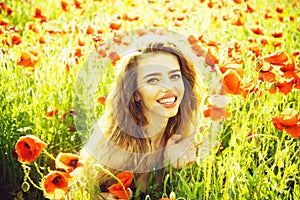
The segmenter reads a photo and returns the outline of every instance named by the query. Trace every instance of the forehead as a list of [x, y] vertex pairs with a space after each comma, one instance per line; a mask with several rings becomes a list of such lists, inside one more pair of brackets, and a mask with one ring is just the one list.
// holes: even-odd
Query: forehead
[[149, 53], [145, 55], [139, 60], [138, 65], [138, 73], [142, 75], [144, 75], [150, 73], [156, 73], [174, 70], [179, 69], [180, 71], [180, 66], [176, 56], [172, 54], [168, 53], [159, 52], [157, 53]]

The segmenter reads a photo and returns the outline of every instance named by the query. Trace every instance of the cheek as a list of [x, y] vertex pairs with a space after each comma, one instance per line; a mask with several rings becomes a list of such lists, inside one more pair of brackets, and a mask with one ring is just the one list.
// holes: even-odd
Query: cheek
[[178, 93], [182, 95], [183, 97], [185, 90], [185, 86], [183, 81], [180, 81], [177, 85], [176, 87], [178, 91]]
[[142, 86], [144, 87], [140, 87], [138, 90], [138, 94], [139, 92], [140, 97], [143, 101], [147, 101], [148, 100], [154, 96], [155, 90], [153, 87], [149, 86]]

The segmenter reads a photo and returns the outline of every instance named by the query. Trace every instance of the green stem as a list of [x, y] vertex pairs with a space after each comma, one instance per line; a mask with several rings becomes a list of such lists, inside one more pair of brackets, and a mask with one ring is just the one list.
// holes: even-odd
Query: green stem
[[30, 174], [30, 169], [27, 165], [23, 164], [22, 166], [24, 171], [24, 182], [28, 181], [27, 180], [36, 188], [42, 191], [44, 190], [41, 188], [41, 187], [34, 183], [34, 182], [31, 178], [29, 174]]
[[34, 163], [35, 167], [38, 173], [42, 178], [44, 181], [44, 175], [40, 170], [38, 165], [35, 161]]
[[29, 175], [28, 177], [27, 175], [26, 180], [27, 180], [36, 188], [42, 191], [43, 191], [43, 188], [39, 186], [35, 183], [34, 182]]
[[56, 159], [53, 155], [48, 152], [47, 150], [43, 149], [43, 152], [48, 156], [55, 161]]

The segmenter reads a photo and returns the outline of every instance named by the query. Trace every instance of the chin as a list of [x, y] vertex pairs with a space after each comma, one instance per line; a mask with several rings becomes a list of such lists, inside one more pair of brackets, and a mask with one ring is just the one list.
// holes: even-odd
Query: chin
[[161, 115], [167, 118], [170, 118], [176, 116], [178, 113], [178, 108], [177, 110], [166, 112], [168, 113], [164, 113], [164, 115]]

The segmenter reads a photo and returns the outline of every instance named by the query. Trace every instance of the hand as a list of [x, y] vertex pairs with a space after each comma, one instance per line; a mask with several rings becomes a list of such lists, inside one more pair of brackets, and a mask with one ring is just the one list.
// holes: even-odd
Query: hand
[[114, 195], [110, 194], [109, 194], [106, 199], [109, 200], [118, 200], [119, 198]]
[[118, 200], [119, 198], [118, 197], [114, 195], [109, 193], [104, 192], [100, 194], [102, 195], [101, 196], [107, 200]]
[[194, 134], [185, 139], [181, 140], [181, 135], [174, 134], [171, 138], [169, 138], [167, 142], [166, 147], [164, 154], [164, 158], [166, 162], [167, 161], [171, 162], [173, 167], [176, 168], [182, 168], [185, 164], [189, 164], [196, 161], [197, 160], [196, 151], [197, 153], [197, 148], [193, 141], [194, 137]]

